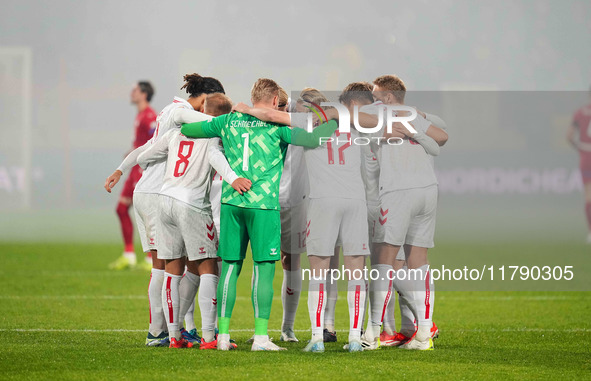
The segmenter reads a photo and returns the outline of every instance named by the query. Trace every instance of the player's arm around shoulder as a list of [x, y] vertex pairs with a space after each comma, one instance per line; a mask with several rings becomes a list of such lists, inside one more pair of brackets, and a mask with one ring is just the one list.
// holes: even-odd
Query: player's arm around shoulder
[[172, 116], [175, 123], [179, 125], [193, 123], [210, 121], [213, 117], [195, 110], [190, 110], [184, 107], [177, 107], [173, 112]]
[[262, 121], [285, 125], [291, 125], [291, 117], [290, 113], [282, 111], [264, 108], [257, 108], [251, 107], [241, 102], [233, 106], [233, 111], [242, 113], [250, 115]]
[[448, 140], [448, 135], [446, 131], [432, 124], [427, 128], [426, 133], [426, 135], [432, 138], [440, 147], [444, 145], [445, 145]]
[[447, 127], [447, 123], [440, 117], [436, 115], [427, 113], [422, 111], [415, 107], [414, 107], [419, 115], [424, 119], [430, 123], [430, 126], [426, 128], [424, 132], [436, 142], [440, 147], [444, 145], [448, 141]]
[[182, 125], [181, 129], [181, 133], [186, 136], [190, 138], [207, 138], [222, 137], [221, 134], [223, 126], [226, 125], [228, 116], [229, 114], [225, 114], [214, 118], [208, 121], [204, 121], [192, 123], [186, 123]]
[[167, 158], [170, 140], [171, 141], [179, 132], [176, 128], [165, 133], [162, 137], [158, 139], [146, 150], [138, 156], [137, 162], [143, 170], [150, 164], [160, 161], [164, 160]]
[[335, 120], [331, 120], [326, 123], [322, 124], [314, 129], [312, 132], [308, 132], [304, 129], [295, 127], [290, 129], [286, 128], [280, 129], [282, 134], [281, 139], [287, 143], [308, 148], [316, 148], [323, 144], [323, 139], [329, 138], [337, 129], [338, 125]]
[[440, 147], [436, 140], [429, 136], [427, 132], [432, 128], [437, 128], [432, 126], [430, 122], [420, 115], [419, 115], [411, 122], [407, 122], [414, 128], [416, 132], [411, 132], [402, 122], [396, 122], [392, 124], [393, 131], [399, 132], [405, 136], [412, 139], [418, 143], [423, 147], [427, 154], [434, 156], [438, 156], [440, 152]]

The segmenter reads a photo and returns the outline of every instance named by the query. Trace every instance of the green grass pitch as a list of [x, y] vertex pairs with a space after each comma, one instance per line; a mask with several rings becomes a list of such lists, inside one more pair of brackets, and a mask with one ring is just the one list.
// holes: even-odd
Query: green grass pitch
[[[570, 379], [591, 378], [591, 302], [589, 292], [479, 292], [441, 291], [437, 293], [434, 318], [442, 334], [435, 342], [435, 352], [410, 352], [388, 347], [377, 351], [351, 354], [341, 350], [347, 338], [348, 319], [345, 295], [341, 293], [337, 307], [338, 343], [327, 344], [325, 354], [312, 354], [300, 352], [310, 335], [305, 293], [303, 292], [295, 326], [301, 343], [283, 344], [290, 350], [280, 353], [251, 353], [245, 341], [252, 334], [253, 320], [250, 299], [250, 264], [246, 265], [239, 284], [239, 294], [231, 328], [240, 349], [233, 352], [202, 351], [191, 349], [148, 348], [144, 346], [148, 315], [147, 288], [149, 275], [139, 270], [116, 272], [107, 269], [107, 264], [119, 254], [120, 245], [78, 244], [19, 244], [1, 243], [0, 248], [0, 379], [246, 379], [389, 379], [393, 378], [514, 379]], [[278, 340], [281, 317], [280, 285], [281, 278], [278, 266], [270, 328], [272, 337]], [[535, 251], [542, 258], [550, 258], [559, 250], [576, 250], [583, 256], [588, 249], [580, 245], [573, 247], [539, 245]], [[471, 253], [483, 249], [474, 243], [444, 244], [437, 251], [443, 255], [448, 251]], [[197, 327], [201, 326], [196, 310]], [[496, 247], [488, 247], [492, 254]]]

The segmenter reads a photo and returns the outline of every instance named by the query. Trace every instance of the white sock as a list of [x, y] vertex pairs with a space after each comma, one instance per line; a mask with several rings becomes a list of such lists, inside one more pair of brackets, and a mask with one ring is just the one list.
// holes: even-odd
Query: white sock
[[403, 298], [399, 296], [399, 305], [401, 313], [401, 326], [400, 333], [401, 333], [410, 338], [414, 333], [416, 331], [415, 318], [410, 308]]
[[335, 331], [335, 317], [336, 305], [338, 298], [338, 287], [337, 280], [334, 280], [331, 282], [327, 280], [326, 283], [326, 295], [327, 295], [324, 319], [324, 326], [328, 331], [333, 332]]
[[308, 305], [309, 313], [312, 329], [312, 340], [323, 339], [324, 319], [326, 300], [326, 279], [320, 278], [311, 278], [309, 283], [308, 300]]
[[423, 341], [430, 337], [430, 330], [432, 326], [432, 310], [430, 302], [431, 300], [431, 287], [429, 265], [424, 265], [416, 269], [416, 274], [414, 299], [417, 311], [417, 340]]
[[404, 279], [400, 279], [396, 278], [393, 283], [394, 288], [399, 292], [399, 303], [401, 311], [401, 327], [400, 332], [409, 338], [416, 332], [415, 324], [418, 314], [416, 306], [414, 302], [416, 286], [414, 280], [410, 279], [411, 274], [408, 268], [404, 266], [401, 271], [405, 273]]
[[189, 331], [196, 328], [194, 320], [194, 313], [195, 297], [199, 287], [200, 281], [200, 277], [196, 274], [186, 271], [180, 282], [179, 289], [180, 299], [179, 316], [184, 317], [186, 331]]
[[254, 338], [254, 342], [258, 344], [262, 344], [266, 343], [269, 339], [269, 336], [267, 335], [254, 335], [253, 338]]
[[389, 278], [389, 273], [392, 269], [392, 266], [384, 264], [377, 264], [372, 266], [372, 270], [377, 270], [378, 277], [370, 283], [370, 303], [371, 313], [370, 324], [368, 324], [368, 331], [367, 336], [370, 338], [374, 338], [380, 336], [380, 331], [388, 302], [389, 302], [392, 292], [392, 282]]
[[148, 291], [149, 300], [150, 318], [149, 332], [154, 336], [158, 336], [159, 334], [168, 330], [167, 328], [166, 321], [163, 310], [162, 297], [162, 292], [164, 276], [164, 270], [152, 269], [151, 272], [151, 276]]
[[283, 307], [283, 315], [282, 330], [289, 329], [293, 329], [301, 291], [302, 284], [301, 269], [291, 270], [293, 271], [284, 270], [284, 277], [281, 291], [281, 295]]
[[186, 330], [189, 331], [196, 329], [194, 313], [195, 309], [195, 300], [193, 300], [184, 316], [184, 322]]
[[363, 279], [358, 280], [352, 280], [348, 281], [347, 299], [348, 303], [350, 323], [349, 336], [349, 342], [352, 340], [360, 340], [364, 311], [366, 295], [365, 287], [365, 283]]
[[173, 275], [165, 272], [164, 275], [164, 280], [162, 290], [162, 300], [164, 312], [168, 328], [169, 337], [179, 339], [181, 337], [179, 329], [179, 307], [180, 303], [179, 286], [182, 276]]
[[395, 315], [396, 295], [396, 291], [393, 287], [392, 291], [391, 296], [388, 303], [384, 317], [383, 324], [384, 331], [389, 335], [393, 335], [396, 331]]
[[215, 331], [217, 311], [217, 288], [219, 277], [213, 274], [205, 274], [201, 275], [201, 283], [198, 298], [202, 321], [202, 333], [203, 339], [207, 342], [213, 341], [215, 337]]

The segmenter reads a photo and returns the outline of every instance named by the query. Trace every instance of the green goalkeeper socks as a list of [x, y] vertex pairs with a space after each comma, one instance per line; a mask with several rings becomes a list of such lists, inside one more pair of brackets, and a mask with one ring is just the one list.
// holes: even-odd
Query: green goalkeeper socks
[[255, 316], [255, 335], [267, 335], [267, 326], [270, 315], [273, 298], [273, 280], [275, 273], [276, 262], [267, 261], [265, 262], [255, 262], [253, 272], [254, 270], [254, 274], [252, 293], [251, 297]]
[[222, 261], [222, 273], [218, 284], [217, 295], [218, 305], [217, 303], [218, 313], [219, 333], [224, 334], [229, 334], [229, 323], [236, 300], [236, 294], [237, 280], [242, 268], [243, 261]]

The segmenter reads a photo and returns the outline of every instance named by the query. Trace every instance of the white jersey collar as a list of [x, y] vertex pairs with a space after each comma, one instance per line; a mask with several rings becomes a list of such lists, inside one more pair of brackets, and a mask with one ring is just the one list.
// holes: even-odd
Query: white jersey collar
[[175, 96], [173, 100], [173, 103], [181, 104], [192, 109], [194, 109], [193, 108], [190, 103], [186, 100]]

